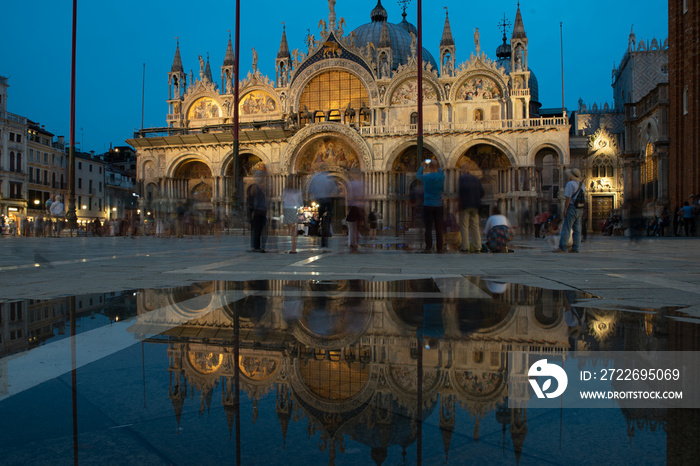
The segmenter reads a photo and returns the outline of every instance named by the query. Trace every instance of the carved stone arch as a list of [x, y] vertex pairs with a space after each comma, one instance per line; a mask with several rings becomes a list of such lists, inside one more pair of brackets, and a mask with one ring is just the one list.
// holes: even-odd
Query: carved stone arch
[[282, 173], [292, 173], [294, 169], [294, 164], [300, 148], [311, 138], [325, 134], [331, 136], [335, 134], [342, 136], [349, 141], [357, 151], [361, 165], [360, 169], [364, 171], [372, 169], [372, 152], [366, 140], [361, 137], [355, 130], [343, 124], [332, 122], [324, 122], [306, 126], [295, 134], [290, 140], [282, 156]]
[[289, 92], [287, 101], [296, 113], [300, 110], [299, 105], [302, 94], [312, 79], [327, 71], [340, 71], [350, 73], [360, 80], [367, 91], [369, 99], [367, 106], [371, 107], [379, 105], [379, 89], [371, 73], [364, 67], [359, 64], [347, 59], [336, 58], [321, 61], [305, 68], [298, 76], [295, 76], [293, 85]]
[[189, 112], [193, 104], [203, 98], [209, 98], [215, 101], [222, 111], [222, 115], [218, 118], [224, 118], [225, 116], [223, 110], [225, 106], [225, 99], [221, 96], [213, 83], [203, 83], [199, 82], [194, 89], [190, 89], [185, 96], [182, 106], [182, 114], [187, 120], [188, 118]]
[[472, 56], [472, 59], [467, 63], [462, 65], [456, 75], [456, 79], [451, 88], [448, 99], [454, 101], [458, 91], [467, 80], [479, 75], [483, 75], [493, 80], [500, 89], [502, 94], [500, 99], [504, 99], [507, 97], [510, 78], [505, 72], [497, 63], [490, 60]]
[[[248, 153], [252, 154], [261, 159], [261, 160], [267, 167], [271, 167], [271, 161], [267, 154], [258, 148], [254, 146], [248, 146], [244, 145], [239, 147], [239, 155]], [[231, 149], [224, 154], [223, 161], [220, 165], [220, 171], [214, 176], [226, 176], [230, 167], [233, 162], [233, 150]]]
[[[417, 145], [417, 140], [413, 139], [410, 139], [403, 142], [394, 148], [392, 150], [388, 155], [384, 167], [382, 167], [384, 171], [391, 171], [396, 159], [400, 156], [409, 148]], [[432, 154], [436, 156], [440, 166], [444, 169], [449, 167], [447, 158], [443, 152], [438, 149], [436, 145], [433, 145], [430, 140], [424, 140], [423, 149], [428, 149]]]
[[449, 154], [446, 166], [453, 168], [458, 168], [457, 163], [461, 156], [468, 152], [471, 147], [482, 144], [491, 145], [502, 151], [508, 158], [512, 166], [515, 167], [519, 166], [515, 157], [516, 150], [500, 139], [485, 137], [476, 137], [478, 138], [471, 139], [455, 147]]
[[[392, 105], [391, 102], [396, 91], [407, 82], [411, 80], [417, 80], [417, 71], [408, 69], [398, 74], [393, 78], [384, 95], [384, 103], [387, 105]], [[435, 77], [427, 73], [423, 75], [423, 86], [430, 85], [436, 93], [437, 101], [441, 102], [445, 100], [444, 88]]]
[[[162, 175], [159, 171], [158, 160], [155, 155], [149, 155], [144, 157], [142, 156], [139, 161], [139, 166], [138, 170], [139, 178], [147, 181], [155, 179], [161, 177]], [[148, 167], [152, 167], [154, 171], [154, 176], [151, 178], [148, 177]]]
[[210, 170], [212, 174], [214, 173], [213, 166], [210, 160], [205, 156], [197, 152], [193, 151], [184, 151], [171, 159], [169, 164], [167, 168], [165, 176], [169, 178], [173, 178], [176, 170], [181, 165], [186, 162], [192, 161], [196, 161], [204, 163]]
[[550, 149], [556, 153], [559, 160], [560, 165], [568, 166], [570, 162], [569, 151], [555, 144], [549, 142], [545, 142], [534, 146], [530, 148], [527, 155], [526, 166], [531, 166], [535, 165], [537, 154], [541, 151], [545, 149]]

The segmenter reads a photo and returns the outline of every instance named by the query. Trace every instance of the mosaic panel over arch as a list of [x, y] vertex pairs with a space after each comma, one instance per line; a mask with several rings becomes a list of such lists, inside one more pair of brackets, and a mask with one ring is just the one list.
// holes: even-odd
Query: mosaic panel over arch
[[[413, 104], [417, 103], [417, 79], [412, 79], [406, 81], [395, 89], [391, 96], [390, 104], [401, 105]], [[438, 94], [436, 89], [431, 84], [424, 82], [423, 85], [423, 102], [434, 101], [438, 101]]]
[[195, 120], [215, 118], [222, 118], [222, 111], [220, 105], [214, 99], [207, 97], [203, 97], [196, 100], [190, 107], [188, 113], [188, 120]]
[[262, 91], [251, 91], [242, 98], [239, 105], [239, 110], [242, 115], [253, 115], [274, 113], [278, 112], [278, 106], [273, 96], [266, 92]]
[[347, 142], [339, 137], [327, 136], [316, 139], [302, 149], [298, 155], [295, 166], [296, 171], [300, 173], [310, 173], [324, 170], [335, 167], [346, 169], [360, 169], [359, 157], [353, 147]]
[[456, 96], [458, 100], [481, 100], [498, 99], [502, 97], [502, 93], [500, 88], [492, 79], [485, 76], [476, 76], [466, 80], [457, 91]]

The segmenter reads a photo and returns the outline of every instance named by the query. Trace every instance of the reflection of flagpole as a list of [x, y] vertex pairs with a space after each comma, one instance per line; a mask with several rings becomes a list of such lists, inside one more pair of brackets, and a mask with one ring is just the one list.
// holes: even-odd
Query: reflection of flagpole
[[71, 343], [71, 375], [72, 409], [73, 433], [73, 444], [74, 464], [79, 465], [78, 455], [79, 451], [78, 446], [79, 445], [78, 438], [77, 387], [77, 369], [76, 330], [77, 326], [76, 321], [75, 295], [69, 298], [70, 335]]

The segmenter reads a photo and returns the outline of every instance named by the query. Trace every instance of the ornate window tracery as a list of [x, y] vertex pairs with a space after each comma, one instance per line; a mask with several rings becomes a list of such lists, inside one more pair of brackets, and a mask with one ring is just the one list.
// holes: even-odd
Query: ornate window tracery
[[320, 111], [342, 110], [349, 107], [354, 108], [359, 108], [369, 103], [369, 97], [366, 88], [358, 78], [350, 73], [342, 71], [328, 71], [317, 76], [311, 80], [302, 93], [299, 104], [299, 108], [307, 107], [311, 111], [322, 110]]

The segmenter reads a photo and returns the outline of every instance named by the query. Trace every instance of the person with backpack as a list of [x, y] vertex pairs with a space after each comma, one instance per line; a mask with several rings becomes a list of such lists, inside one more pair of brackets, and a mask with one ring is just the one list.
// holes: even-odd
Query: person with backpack
[[[585, 189], [582, 182], [581, 171], [575, 168], [565, 171], [568, 181], [565, 188], [565, 196], [566, 200], [564, 210], [565, 214], [560, 236], [559, 247], [555, 252], [567, 252], [578, 253], [581, 241], [582, 219], [584, 211], [585, 201]], [[569, 251], [566, 245], [572, 235], [573, 241], [573, 245]]]

